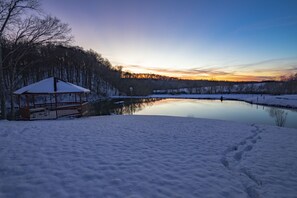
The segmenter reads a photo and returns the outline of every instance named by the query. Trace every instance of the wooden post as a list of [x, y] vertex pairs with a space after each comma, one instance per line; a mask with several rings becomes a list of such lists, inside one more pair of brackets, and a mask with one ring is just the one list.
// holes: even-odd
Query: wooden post
[[18, 102], [19, 110], [21, 107], [21, 97], [22, 96], [18, 95]]
[[57, 105], [57, 80], [54, 76], [54, 80], [53, 84], [54, 82], [54, 87], [55, 101], [56, 115], [56, 120], [58, 118]]
[[30, 109], [30, 106], [29, 95], [25, 95], [26, 97], [26, 108], [29, 109]]
[[52, 111], [52, 94], [49, 94], [50, 98], [50, 105]]
[[31, 116], [30, 109], [30, 103], [29, 99], [30, 101], [29, 95], [25, 95], [26, 99], [26, 108], [25, 109], [27, 110], [28, 116], [29, 121]]
[[58, 118], [57, 105], [57, 94], [55, 92], [55, 102], [56, 116], [56, 120]]
[[35, 103], [35, 97], [36, 96], [32, 95], [33, 103], [34, 108], [36, 108]]
[[81, 117], [83, 114], [82, 101], [82, 94], [80, 92], [80, 106], [81, 112], [80, 110]]

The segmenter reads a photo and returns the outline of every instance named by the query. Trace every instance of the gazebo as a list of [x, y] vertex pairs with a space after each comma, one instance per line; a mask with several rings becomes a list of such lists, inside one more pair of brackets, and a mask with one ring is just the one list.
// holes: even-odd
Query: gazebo
[[88, 103], [88, 93], [90, 93], [90, 90], [73, 84], [54, 77], [49, 78], [45, 79], [17, 90], [13, 93], [17, 96], [19, 109], [20, 119], [30, 120], [39, 119], [56, 119], [60, 117], [69, 116], [81, 116], [85, 115], [88, 111], [87, 105]]

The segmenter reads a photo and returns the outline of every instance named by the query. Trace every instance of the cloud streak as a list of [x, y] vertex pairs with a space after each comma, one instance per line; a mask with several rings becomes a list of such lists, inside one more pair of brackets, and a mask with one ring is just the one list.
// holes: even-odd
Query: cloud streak
[[[297, 72], [297, 57], [273, 59], [252, 63], [232, 65], [218, 66], [198, 67], [186, 69], [172, 69], [160, 68], [146, 67], [139, 65], [131, 65], [123, 66], [124, 70], [139, 73], [152, 73], [182, 78], [187, 79], [213, 79], [218, 80], [241, 81], [253, 81], [274, 80], [278, 80], [283, 76], [292, 74]], [[278, 67], [271, 67], [271, 65], [274, 65]], [[265, 67], [265, 65], [269, 65], [270, 67]]]
[[282, 58], [274, 59], [270, 59], [262, 61], [252, 63], [244, 64], [233, 65], [232, 67], [243, 68], [259, 66], [268, 65], [274, 65], [279, 64], [277, 65], [282, 66], [293, 63], [297, 65], [297, 56], [295, 57]]

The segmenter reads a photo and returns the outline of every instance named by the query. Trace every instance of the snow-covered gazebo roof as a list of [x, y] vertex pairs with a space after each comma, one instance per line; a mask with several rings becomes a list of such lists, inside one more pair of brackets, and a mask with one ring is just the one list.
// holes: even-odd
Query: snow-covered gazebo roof
[[14, 94], [18, 95], [25, 94], [48, 94], [77, 93], [88, 93], [91, 91], [90, 90], [73, 84], [54, 77], [51, 77], [40, 81], [24, 87], [15, 91]]

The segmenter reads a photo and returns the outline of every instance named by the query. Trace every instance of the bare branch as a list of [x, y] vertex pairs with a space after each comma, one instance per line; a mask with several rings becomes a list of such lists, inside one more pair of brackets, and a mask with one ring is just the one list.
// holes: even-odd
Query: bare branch
[[73, 37], [70, 35], [71, 29], [68, 24], [63, 23], [58, 19], [54, 17], [48, 16], [43, 17], [45, 18], [40, 18], [31, 16], [23, 21], [20, 20], [14, 27], [14, 31], [7, 37], [11, 40], [17, 43], [27, 42], [33, 44], [44, 44], [48, 43], [57, 44], [66, 44], [72, 41]]
[[12, 24], [17, 20], [24, 14], [29, 10], [39, 11], [40, 9], [40, 5], [38, 0], [1, 0], [0, 7], [0, 36], [2, 36], [4, 31], [9, 28], [8, 26]]

